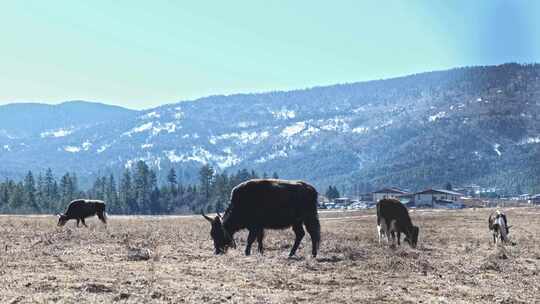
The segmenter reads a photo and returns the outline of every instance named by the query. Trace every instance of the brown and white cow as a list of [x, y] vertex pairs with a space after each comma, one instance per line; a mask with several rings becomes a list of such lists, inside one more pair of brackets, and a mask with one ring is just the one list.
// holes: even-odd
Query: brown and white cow
[[496, 212], [491, 213], [488, 219], [488, 226], [490, 231], [492, 231], [493, 239], [494, 244], [497, 244], [499, 240], [503, 244], [509, 242], [508, 233], [509, 235], [509, 228], [512, 227], [508, 225], [507, 217], [504, 213], [499, 210], [494, 211]]

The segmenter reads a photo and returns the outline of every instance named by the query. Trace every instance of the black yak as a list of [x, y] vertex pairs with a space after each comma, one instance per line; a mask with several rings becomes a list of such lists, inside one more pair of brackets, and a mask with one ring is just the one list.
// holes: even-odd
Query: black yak
[[498, 244], [497, 243], [498, 238], [503, 244], [509, 242], [508, 236], [509, 232], [509, 228], [507, 218], [505, 214], [499, 210], [494, 211], [496, 212], [491, 213], [488, 219], [488, 227], [491, 232], [492, 230], [494, 244]]
[[401, 233], [405, 234], [405, 240], [412, 248], [416, 248], [419, 232], [419, 228], [413, 225], [410, 218], [407, 208], [399, 201], [394, 199], [382, 199], [377, 204], [377, 227], [379, 240], [379, 244], [382, 238], [386, 237], [387, 241], [392, 237], [392, 246], [395, 242], [395, 234], [397, 234], [397, 242], [400, 246]]
[[293, 257], [305, 233], [303, 225], [310, 235], [312, 242], [312, 256], [316, 257], [320, 241], [320, 226], [317, 209], [317, 191], [313, 186], [301, 181], [291, 181], [272, 179], [255, 179], [241, 183], [232, 190], [230, 203], [223, 217], [218, 215], [213, 219], [203, 214], [203, 216], [212, 224], [211, 235], [214, 242], [215, 254], [224, 254], [228, 247], [235, 247], [233, 234], [242, 229], [249, 230], [245, 254], [250, 256], [252, 243], [257, 239], [259, 252], [263, 254], [263, 247], [264, 229], [284, 229], [292, 226], [295, 236], [295, 242], [288, 256]]
[[77, 223], [77, 227], [79, 227], [79, 221], [86, 227], [88, 227], [85, 222], [85, 218], [86, 218], [96, 215], [105, 225], [106, 223], [105, 202], [99, 200], [95, 200], [77, 199], [70, 202], [69, 206], [64, 214], [58, 214], [59, 219], [58, 222], [58, 226], [64, 226], [68, 220], [72, 219], [76, 219]]

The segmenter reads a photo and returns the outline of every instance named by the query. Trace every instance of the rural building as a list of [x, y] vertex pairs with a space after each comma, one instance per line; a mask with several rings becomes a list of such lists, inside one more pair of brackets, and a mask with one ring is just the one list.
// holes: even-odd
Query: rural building
[[393, 188], [384, 188], [373, 192], [373, 203], [376, 203], [375, 204], [382, 199], [389, 198], [400, 199], [400, 195], [401, 196], [408, 194], [408, 192], [402, 190], [397, 188], [391, 187]]
[[454, 190], [457, 192], [459, 192], [471, 197], [476, 197], [480, 194], [482, 189], [481, 188], [479, 185], [478, 185], [473, 184], [469, 185], [453, 189]]
[[536, 194], [536, 195], [531, 196], [529, 200], [529, 201], [531, 204], [540, 205], [540, 194]]
[[458, 201], [463, 194], [456, 192], [448, 190], [436, 189], [426, 189], [428, 190], [421, 191], [414, 194], [414, 201], [416, 206], [425, 206], [445, 208], [458, 208], [459, 204]]
[[351, 199], [346, 197], [339, 197], [341, 198], [337, 198], [333, 199], [333, 203], [340, 206], [346, 206], [350, 204], [351, 203]]

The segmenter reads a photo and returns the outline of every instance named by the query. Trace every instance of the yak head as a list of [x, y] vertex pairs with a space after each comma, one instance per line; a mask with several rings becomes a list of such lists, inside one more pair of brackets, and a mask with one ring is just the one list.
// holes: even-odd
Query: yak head
[[404, 241], [408, 243], [412, 248], [416, 248], [418, 239], [419, 232], [419, 228], [416, 226], [411, 226], [411, 227], [405, 237]]
[[210, 234], [213, 240], [215, 249], [214, 254], [222, 254], [226, 253], [227, 249], [230, 247], [236, 248], [235, 242], [227, 230], [224, 228], [221, 217], [218, 213], [213, 219], [202, 212], [203, 217], [211, 223], [211, 230]]
[[70, 219], [64, 214], [57, 214], [58, 218], [58, 222], [57, 226], [64, 226], [67, 222]]

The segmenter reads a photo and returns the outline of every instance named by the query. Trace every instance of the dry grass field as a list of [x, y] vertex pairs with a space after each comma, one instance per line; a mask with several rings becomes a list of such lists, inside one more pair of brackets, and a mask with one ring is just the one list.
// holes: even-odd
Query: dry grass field
[[[291, 230], [268, 232], [265, 242], [266, 251], [263, 257], [255, 251], [251, 257], [242, 256], [246, 233], [235, 235], [239, 248], [221, 256], [214, 256], [208, 223], [201, 217], [110, 217], [108, 228], [103, 227], [97, 220], [88, 221], [90, 228], [75, 228], [72, 221], [62, 228], [56, 228], [56, 218], [51, 216], [0, 216], [0, 303], [278, 303], [540, 303], [540, 209], [516, 208], [505, 210], [513, 227], [510, 235], [516, 246], [507, 246], [505, 250], [492, 246], [487, 228], [487, 218], [490, 210], [412, 211], [413, 222], [421, 228], [418, 249], [412, 249], [407, 246], [395, 249], [378, 245], [373, 211], [321, 213], [322, 237], [320, 256], [313, 260], [309, 254], [311, 245], [307, 234], [298, 253], [298, 258], [288, 259], [287, 255], [294, 238]], [[146, 260], [134, 260], [133, 253], [148, 256]]]

